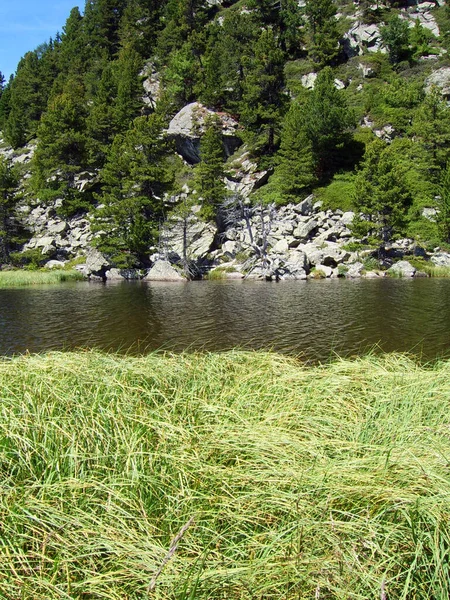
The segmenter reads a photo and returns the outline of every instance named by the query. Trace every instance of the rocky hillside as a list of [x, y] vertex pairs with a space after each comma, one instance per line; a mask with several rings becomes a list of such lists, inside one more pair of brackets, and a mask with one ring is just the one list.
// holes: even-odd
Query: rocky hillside
[[[450, 236], [450, 173], [447, 168], [450, 150], [450, 62], [447, 51], [450, 11], [444, 2], [335, 2], [331, 0], [274, 3], [257, 0], [236, 3], [166, 2], [157, 11], [144, 0], [116, 2], [113, 8], [107, 0], [89, 1], [83, 14], [73, 9], [62, 34], [22, 58], [15, 77], [0, 89], [0, 191], [1, 259], [4, 264], [40, 266], [75, 265], [91, 277], [114, 278], [256, 277], [270, 279], [303, 279], [309, 276], [355, 276], [379, 269], [379, 277], [395, 262], [411, 255], [446, 267]], [[403, 275], [414, 274], [415, 267], [404, 267]]]

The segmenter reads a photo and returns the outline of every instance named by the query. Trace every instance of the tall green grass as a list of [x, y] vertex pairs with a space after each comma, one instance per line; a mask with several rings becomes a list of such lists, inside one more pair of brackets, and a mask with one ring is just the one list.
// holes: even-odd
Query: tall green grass
[[335, 362], [327, 366], [306, 367], [292, 359], [268, 353], [232, 353], [132, 358], [89, 352], [25, 356], [0, 361], [0, 598], [5, 599], [243, 599], [448, 599], [450, 592], [450, 362], [443, 362], [427, 369], [400, 355]]
[[75, 270], [41, 270], [37, 271], [15, 270], [10, 271], [0, 271], [0, 289], [5, 288], [27, 286], [46, 284], [54, 284], [71, 281], [76, 281], [83, 280], [84, 276], [79, 272]]

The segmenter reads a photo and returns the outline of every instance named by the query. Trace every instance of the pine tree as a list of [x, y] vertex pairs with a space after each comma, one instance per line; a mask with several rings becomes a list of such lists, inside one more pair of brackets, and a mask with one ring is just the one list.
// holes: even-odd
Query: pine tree
[[221, 25], [216, 24], [209, 29], [209, 42], [204, 59], [205, 71], [205, 84], [203, 92], [203, 97], [207, 102], [217, 106], [225, 105], [234, 110], [238, 110], [244, 91], [244, 84], [247, 68], [250, 64], [254, 46], [260, 34], [260, 30], [257, 26], [253, 15], [236, 11], [227, 11]]
[[0, 100], [5, 86], [5, 78], [2, 73], [0, 70]]
[[319, 178], [332, 172], [340, 162], [342, 149], [349, 138], [349, 130], [354, 124], [354, 115], [349, 109], [343, 92], [335, 87], [333, 71], [330, 67], [326, 67], [319, 73], [314, 88], [311, 92], [305, 104], [305, 119], [307, 134], [312, 146], [313, 153], [315, 158], [317, 174]]
[[439, 180], [441, 170], [445, 169], [447, 164], [450, 159], [450, 110], [439, 89], [434, 86], [426, 96], [424, 101], [416, 112], [412, 125], [412, 132], [416, 139], [428, 154], [429, 158], [429, 169], [431, 178], [435, 183]]
[[88, 143], [89, 164], [96, 168], [103, 168], [108, 151], [115, 136], [119, 131], [116, 120], [115, 103], [117, 92], [117, 85], [112, 62], [106, 64], [97, 88], [96, 93], [89, 108], [89, 113], [86, 119], [86, 131]]
[[18, 182], [18, 178], [16, 173], [11, 165], [4, 157], [0, 156], [0, 263], [5, 263], [9, 262], [9, 257], [11, 237], [11, 227], [10, 225], [11, 211], [15, 203], [15, 189]]
[[130, 46], [123, 46], [120, 51], [118, 58], [113, 67], [114, 76], [116, 81], [116, 85], [117, 93], [114, 104], [114, 121], [118, 131], [125, 131], [131, 124], [133, 119], [137, 117], [142, 106], [142, 96], [143, 92], [141, 80], [139, 74], [142, 69], [142, 59], [138, 53]]
[[437, 221], [442, 240], [446, 243], [450, 243], [450, 164], [442, 171], [439, 189], [438, 209], [439, 209]]
[[0, 97], [0, 130], [4, 130], [5, 125], [8, 119], [9, 115], [11, 111], [11, 88], [14, 77], [15, 76], [11, 75], [8, 84], [3, 88], [2, 93]]
[[394, 15], [388, 22], [387, 26], [381, 28], [382, 39], [389, 51], [389, 60], [394, 65], [407, 58], [409, 53], [409, 40], [410, 32], [408, 22], [397, 15]]
[[69, 212], [75, 211], [83, 206], [81, 197], [75, 186], [75, 176], [87, 165], [88, 149], [85, 124], [87, 111], [83, 84], [77, 77], [67, 81], [63, 92], [50, 100], [47, 111], [41, 121], [38, 131], [38, 144], [34, 159], [33, 178], [33, 187], [43, 201], [58, 198], [63, 199], [65, 210]]
[[222, 125], [218, 116], [209, 116], [205, 122], [205, 131], [201, 139], [200, 146], [200, 151], [201, 161], [196, 169], [195, 176], [195, 182], [198, 193], [202, 199], [202, 214], [204, 218], [211, 219], [215, 217], [219, 206], [225, 197], [226, 193], [226, 188], [224, 182], [224, 153], [222, 139]]
[[38, 54], [34, 52], [27, 52], [19, 63], [15, 78], [10, 82], [9, 113], [4, 125], [4, 131], [5, 139], [15, 148], [21, 147], [35, 135], [40, 118], [45, 108], [48, 93], [48, 89], [44, 89], [40, 76], [40, 68]]
[[80, 74], [85, 73], [88, 67], [89, 59], [91, 53], [89, 47], [86, 43], [83, 26], [83, 18], [79, 11], [78, 7], [73, 7], [65, 24], [61, 37], [61, 42], [58, 54], [58, 65], [60, 72], [64, 73], [65, 77], [69, 77], [73, 74]]
[[394, 236], [403, 232], [407, 219], [407, 211], [413, 201], [406, 180], [406, 169], [396, 156], [395, 150], [388, 146], [380, 140], [376, 140], [367, 147], [362, 166], [356, 177], [354, 204], [359, 214], [353, 221], [353, 231], [356, 235], [367, 239], [371, 242], [378, 244], [381, 254]]
[[160, 22], [162, 11], [162, 2], [151, 0], [128, 0], [127, 4], [124, 10], [120, 23], [119, 33], [120, 45], [131, 47], [137, 52], [142, 59], [147, 59], [153, 54], [156, 45], [157, 35], [160, 28]]
[[147, 262], [150, 245], [155, 242], [163, 207], [162, 197], [172, 182], [172, 174], [166, 163], [169, 147], [168, 141], [162, 136], [163, 123], [155, 113], [147, 117], [139, 117], [134, 120], [133, 125], [126, 133], [117, 135], [112, 145], [107, 162], [101, 174], [104, 191], [98, 198], [101, 202], [101, 207], [94, 213], [93, 230], [98, 232], [96, 244], [101, 251], [108, 255], [117, 267], [124, 268]]
[[119, 28], [121, 19], [127, 4], [127, 0], [86, 0], [83, 23], [86, 44], [94, 53], [97, 57], [104, 57], [106, 51], [106, 56], [111, 59], [116, 55], [119, 49]]
[[281, 120], [286, 98], [284, 94], [284, 54], [277, 46], [277, 40], [272, 29], [262, 30], [254, 49], [254, 54], [248, 63], [247, 75], [244, 82], [244, 88], [241, 109], [242, 121], [247, 125], [259, 132], [267, 131], [267, 149], [269, 153], [273, 152], [275, 132]]
[[[283, 123], [280, 148], [277, 154], [275, 171], [269, 182], [265, 196], [266, 200], [275, 201], [278, 205], [290, 202], [297, 202], [307, 195], [316, 181], [314, 156], [311, 142], [308, 137], [304, 115], [304, 107], [301, 103], [293, 101]], [[267, 192], [271, 195], [269, 199]]]
[[338, 43], [339, 39], [339, 33], [336, 19], [337, 9], [334, 0], [306, 0], [305, 9], [305, 13], [308, 19], [308, 27], [310, 38], [309, 53], [313, 60], [320, 65], [331, 64], [336, 58], [339, 51]]

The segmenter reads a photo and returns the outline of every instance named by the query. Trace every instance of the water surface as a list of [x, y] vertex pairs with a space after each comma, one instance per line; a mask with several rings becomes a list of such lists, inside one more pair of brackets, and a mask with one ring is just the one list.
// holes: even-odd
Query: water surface
[[139, 353], [155, 349], [220, 351], [236, 347], [251, 349], [269, 349], [300, 355], [307, 360], [327, 360], [335, 354], [349, 356], [363, 353], [377, 345], [382, 351], [402, 351], [413, 352], [426, 360], [450, 354], [450, 279], [383, 280], [339, 280], [269, 283], [231, 281], [175, 283], [131, 283], [103, 284], [86, 282], [27, 288], [0, 290], [0, 354], [7, 355], [18, 353], [89, 347], [126, 352]]

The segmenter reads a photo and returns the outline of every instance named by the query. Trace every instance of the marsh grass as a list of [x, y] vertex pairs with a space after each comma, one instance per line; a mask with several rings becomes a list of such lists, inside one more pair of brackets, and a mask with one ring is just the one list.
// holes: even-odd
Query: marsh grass
[[6, 288], [28, 286], [47, 284], [54, 284], [72, 281], [79, 281], [84, 279], [84, 276], [79, 272], [75, 270], [40, 270], [36, 271], [16, 270], [9, 271], [0, 271], [0, 288]]
[[336, 361], [326, 366], [306, 367], [295, 360], [270, 353], [233, 352], [222, 354], [149, 355], [140, 359], [86, 352], [24, 356], [0, 361], [0, 598], [5, 599], [211, 599], [447, 599], [450, 594], [450, 362], [423, 367], [402, 355]]

